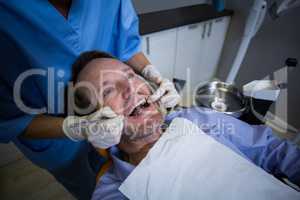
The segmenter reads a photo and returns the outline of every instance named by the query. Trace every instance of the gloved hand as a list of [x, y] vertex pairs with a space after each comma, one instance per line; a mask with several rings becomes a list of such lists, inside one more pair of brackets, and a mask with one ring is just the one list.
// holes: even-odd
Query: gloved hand
[[65, 119], [63, 123], [63, 131], [65, 135], [69, 138], [74, 141], [78, 141], [86, 139], [91, 143], [94, 147], [104, 149], [108, 148], [119, 143], [121, 138], [122, 132], [124, 125], [124, 116], [119, 116], [112, 111], [110, 107], [105, 107], [90, 115], [81, 117], [75, 116], [70, 116]]
[[146, 79], [153, 82], [159, 86], [159, 87], [154, 93], [154, 94], [149, 97], [149, 101], [151, 102], [155, 102], [159, 100], [165, 108], [172, 108], [179, 104], [180, 100], [181, 102], [181, 98], [180, 96], [176, 90], [174, 85], [170, 80], [166, 79], [163, 78], [158, 70], [152, 65], [148, 65], [143, 69], [142, 74]]

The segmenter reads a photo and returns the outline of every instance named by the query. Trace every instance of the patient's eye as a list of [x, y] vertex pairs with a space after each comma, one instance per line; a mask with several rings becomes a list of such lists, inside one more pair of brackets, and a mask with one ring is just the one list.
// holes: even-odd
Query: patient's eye
[[127, 75], [128, 79], [131, 79], [135, 77], [135, 74], [132, 72], [128, 73], [128, 77]]
[[106, 88], [103, 92], [103, 97], [105, 98], [109, 96], [111, 94], [113, 94], [111, 93], [115, 90], [114, 89], [113, 87], [108, 87], [110, 88]]

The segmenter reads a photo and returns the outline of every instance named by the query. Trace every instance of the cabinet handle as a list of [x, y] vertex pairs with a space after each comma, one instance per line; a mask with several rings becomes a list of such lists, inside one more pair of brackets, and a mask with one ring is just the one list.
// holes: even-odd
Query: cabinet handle
[[208, 24], [204, 23], [204, 25], [202, 35], [202, 39], [206, 38], [205, 37], [206, 29], [206, 25]]
[[210, 22], [209, 25], [208, 34], [207, 32], [207, 37], [210, 37], [212, 32], [212, 30], [213, 22]]
[[221, 22], [223, 21], [223, 17], [221, 18], [219, 18], [215, 20], [216, 23]]
[[190, 25], [189, 24], [188, 29], [192, 30], [190, 29], [196, 29], [198, 26], [198, 24], [192, 24], [194, 25]]
[[148, 37], [146, 37], [146, 51], [147, 55], [150, 55], [150, 38]]

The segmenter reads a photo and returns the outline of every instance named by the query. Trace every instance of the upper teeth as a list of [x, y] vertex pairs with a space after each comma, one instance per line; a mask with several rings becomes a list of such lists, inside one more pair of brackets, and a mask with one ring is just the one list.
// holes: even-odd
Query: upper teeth
[[146, 101], [147, 100], [143, 99], [137, 103], [136, 106], [135, 106], [131, 109], [130, 114], [132, 114], [135, 109], [142, 105], [146, 103]]

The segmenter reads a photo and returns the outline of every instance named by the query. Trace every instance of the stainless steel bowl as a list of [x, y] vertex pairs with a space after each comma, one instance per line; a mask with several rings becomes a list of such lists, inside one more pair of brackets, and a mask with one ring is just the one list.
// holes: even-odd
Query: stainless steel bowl
[[246, 99], [243, 95], [234, 85], [222, 82], [217, 81], [213, 81], [197, 89], [195, 98], [195, 102], [197, 106], [201, 106], [213, 109], [213, 110], [227, 114], [237, 118], [241, 116], [247, 109]]

